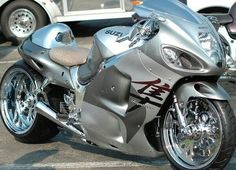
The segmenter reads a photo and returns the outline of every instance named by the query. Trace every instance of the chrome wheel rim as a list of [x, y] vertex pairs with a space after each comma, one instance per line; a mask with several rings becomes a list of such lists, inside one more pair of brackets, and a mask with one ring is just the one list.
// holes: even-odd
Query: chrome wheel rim
[[10, 15], [8, 24], [11, 32], [17, 37], [24, 38], [28, 36], [34, 32], [36, 28], [36, 19], [33, 13], [27, 9], [21, 8], [12, 12]]
[[168, 152], [173, 159], [180, 165], [185, 168], [192, 169], [200, 169], [205, 167], [209, 165], [215, 159], [219, 152], [222, 140], [222, 126], [220, 117], [218, 112], [216, 108], [209, 100], [199, 99], [194, 99], [189, 102], [184, 110], [188, 123], [187, 129], [181, 129], [177, 120], [176, 114], [173, 110], [173, 105], [169, 110], [165, 118], [163, 133], [164, 141]]
[[37, 97], [34, 93], [36, 89], [35, 83], [31, 77], [28, 73], [21, 69], [15, 69], [11, 71], [9, 75], [5, 77], [2, 83], [1, 94], [1, 107], [2, 117], [5, 124], [8, 128], [9, 130], [18, 135], [23, 134], [30, 130], [34, 123], [36, 116], [35, 105], [37, 101]]

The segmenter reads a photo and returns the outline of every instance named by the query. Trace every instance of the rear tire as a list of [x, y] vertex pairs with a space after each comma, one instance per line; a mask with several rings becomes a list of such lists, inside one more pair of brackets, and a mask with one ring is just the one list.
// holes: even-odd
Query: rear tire
[[47, 19], [47, 15], [43, 9], [37, 4], [34, 2], [27, 0], [22, 0], [20, 1], [13, 1], [9, 4], [6, 6], [1, 15], [1, 25], [2, 31], [5, 36], [8, 40], [12, 41], [14, 45], [18, 45], [20, 42], [31, 34], [36, 30], [44, 26], [48, 23]]
[[[194, 98], [192, 104], [189, 105], [188, 110], [188, 114], [187, 118], [188, 124], [192, 124], [190, 130], [193, 135], [181, 133], [175, 113], [169, 109], [163, 119], [162, 122], [161, 138], [164, 151], [167, 156], [173, 167], [180, 170], [185, 169], [185, 170], [208, 169], [223, 169], [227, 164], [230, 160], [234, 152], [236, 137], [235, 138], [236, 122], [235, 117], [232, 109], [227, 101], [220, 101], [198, 98]], [[200, 118], [191, 118], [195, 116], [195, 114]], [[194, 103], [198, 103], [198, 105], [194, 105]], [[194, 116], [191, 116], [192, 113]]]
[[1, 101], [0, 99], [1, 113], [1, 117], [5, 126], [10, 133], [14, 136], [16, 140], [26, 143], [40, 143], [45, 142], [57, 135], [59, 131], [56, 124], [55, 124], [46, 118], [42, 116], [35, 111], [35, 105], [38, 100], [42, 100], [43, 97], [38, 97], [33, 93], [39, 86], [41, 82], [41, 77], [26, 64], [22, 61], [15, 64], [8, 69], [4, 75], [1, 82], [0, 89], [0, 93]]

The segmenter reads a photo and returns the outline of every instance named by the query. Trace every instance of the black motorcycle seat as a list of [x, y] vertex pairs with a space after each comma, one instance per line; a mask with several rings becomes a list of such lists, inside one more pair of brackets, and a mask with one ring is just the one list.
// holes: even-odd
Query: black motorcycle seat
[[70, 67], [75, 66], [77, 66], [85, 63], [87, 59], [89, 51], [89, 49], [80, 47], [62, 46], [58, 46], [60, 47], [52, 48], [49, 52], [49, 56], [51, 60], [59, 64]]

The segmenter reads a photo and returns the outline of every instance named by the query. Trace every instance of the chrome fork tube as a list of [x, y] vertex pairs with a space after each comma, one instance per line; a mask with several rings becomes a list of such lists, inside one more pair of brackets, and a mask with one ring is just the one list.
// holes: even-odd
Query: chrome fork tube
[[175, 109], [177, 113], [177, 118], [179, 122], [181, 128], [185, 128], [187, 126], [187, 122], [185, 117], [180, 109], [178, 101], [176, 95], [173, 95]]

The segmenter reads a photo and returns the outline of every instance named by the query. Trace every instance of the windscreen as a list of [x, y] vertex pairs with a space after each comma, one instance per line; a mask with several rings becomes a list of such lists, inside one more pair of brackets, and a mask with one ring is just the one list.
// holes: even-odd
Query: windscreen
[[161, 13], [161, 15], [165, 15], [174, 16], [179, 18], [184, 19], [197, 24], [201, 24], [201, 21], [195, 12], [193, 11], [184, 4], [181, 2], [177, 0], [144, 0], [142, 5], [136, 7], [136, 12], [141, 16], [146, 17], [150, 15], [153, 12], [157, 13]]

